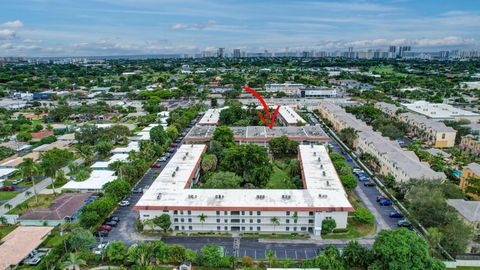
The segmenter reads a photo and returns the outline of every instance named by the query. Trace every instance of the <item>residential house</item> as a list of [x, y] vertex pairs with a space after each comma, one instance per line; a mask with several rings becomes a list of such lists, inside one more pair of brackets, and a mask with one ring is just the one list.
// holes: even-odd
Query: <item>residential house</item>
[[469, 195], [476, 200], [480, 200], [480, 195], [478, 195], [472, 194], [467, 192], [467, 187], [472, 185], [473, 184], [468, 181], [474, 178], [480, 178], [480, 164], [476, 163], [471, 163], [462, 168], [462, 174], [460, 178], [460, 184], [459, 182], [460, 189]]

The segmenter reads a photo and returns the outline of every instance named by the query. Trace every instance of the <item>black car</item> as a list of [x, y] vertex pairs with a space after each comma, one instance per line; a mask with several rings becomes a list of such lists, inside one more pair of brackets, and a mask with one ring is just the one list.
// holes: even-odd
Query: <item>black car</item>
[[116, 216], [112, 216], [106, 219], [108, 220], [105, 221], [114, 221], [118, 223], [120, 220], [120, 218]]
[[141, 188], [135, 188], [133, 189], [132, 190], [133, 195], [134, 194], [143, 193], [143, 189]]
[[117, 221], [112, 220], [104, 222], [104, 225], [107, 225], [112, 227], [116, 227], [118, 223]]
[[376, 185], [374, 183], [370, 181], [366, 181], [365, 183], [364, 181], [364, 186], [367, 187], [372, 187]]
[[109, 231], [103, 230], [99, 231], [96, 231], [95, 234], [96, 237], [108, 237], [109, 233]]

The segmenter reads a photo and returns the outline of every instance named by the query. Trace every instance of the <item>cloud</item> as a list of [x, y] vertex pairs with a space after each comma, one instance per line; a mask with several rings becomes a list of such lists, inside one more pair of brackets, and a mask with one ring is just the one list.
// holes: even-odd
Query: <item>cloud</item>
[[208, 22], [204, 23], [200, 23], [188, 24], [178, 23], [171, 26], [172, 29], [177, 30], [201, 30], [205, 29], [210, 28], [217, 25], [217, 23], [213, 20], [209, 20]]
[[16, 32], [14, 30], [6, 29], [0, 29], [0, 40], [4, 40], [13, 39], [16, 37]]
[[19, 20], [14, 20], [16, 21], [9, 21], [1, 24], [1, 26], [11, 28], [20, 28], [24, 26], [23, 22]]

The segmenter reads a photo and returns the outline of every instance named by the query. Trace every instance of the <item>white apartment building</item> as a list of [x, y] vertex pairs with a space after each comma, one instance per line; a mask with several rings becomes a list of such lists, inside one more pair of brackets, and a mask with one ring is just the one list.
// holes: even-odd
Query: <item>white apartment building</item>
[[457, 121], [462, 120], [468, 120], [472, 122], [472, 123], [476, 123], [480, 121], [480, 114], [465, 110], [454, 107], [452, 105], [440, 103], [430, 103], [426, 101], [417, 101], [413, 103], [402, 103], [401, 105], [410, 110], [417, 113], [425, 116], [432, 119], [443, 120], [453, 120]]
[[278, 114], [279, 118], [279, 119], [284, 125], [289, 126], [293, 126], [306, 124], [306, 121], [292, 108], [288, 106], [280, 106]]
[[[347, 224], [348, 213], [354, 210], [348, 199], [345, 191], [330, 159], [326, 147], [321, 145], [301, 145], [299, 149], [299, 159], [301, 166], [304, 189], [191, 189], [192, 184], [198, 179], [202, 153], [206, 151], [207, 146], [203, 144], [194, 144], [190, 145], [182, 145], [150, 187], [134, 207], [138, 211], [142, 221], [164, 214], [170, 215], [172, 222], [171, 228], [178, 232], [189, 232], [228, 231], [270, 233], [312, 233], [320, 236], [322, 220], [327, 219], [335, 219], [338, 228], [346, 228]], [[278, 225], [272, 222], [273, 216], [279, 220]]]
[[221, 111], [228, 108], [228, 106], [225, 106], [227, 107], [211, 109], [207, 110], [200, 120], [198, 121], [197, 125], [218, 125], [219, 121], [220, 113]]
[[305, 85], [300, 83], [292, 83], [286, 82], [284, 83], [277, 83], [267, 84], [265, 85], [265, 89], [267, 93], [272, 93], [283, 92], [287, 94], [288, 95], [298, 95], [300, 90], [301, 89], [305, 87]]
[[339, 106], [328, 100], [322, 100], [317, 107], [323, 119], [329, 120], [336, 131], [339, 131], [345, 128], [352, 128], [356, 130], [358, 137], [354, 144], [355, 149], [357, 153], [368, 153], [374, 156], [377, 160], [379, 164], [379, 170], [382, 175], [386, 176], [390, 175], [394, 176], [397, 182], [404, 182], [413, 179], [447, 179], [444, 173], [433, 171], [428, 164], [420, 161], [414, 152], [402, 149], [398, 143], [382, 136], [380, 133], [373, 131], [372, 127], [368, 126], [362, 121], [347, 112]]
[[455, 144], [456, 130], [451, 127], [446, 126], [444, 123], [431, 119], [419, 114], [406, 112], [397, 114], [396, 112], [402, 108], [395, 106], [397, 105], [381, 102], [377, 102], [374, 106], [390, 116], [408, 124], [410, 132], [421, 138], [432, 146], [437, 148], [448, 147], [453, 147]]

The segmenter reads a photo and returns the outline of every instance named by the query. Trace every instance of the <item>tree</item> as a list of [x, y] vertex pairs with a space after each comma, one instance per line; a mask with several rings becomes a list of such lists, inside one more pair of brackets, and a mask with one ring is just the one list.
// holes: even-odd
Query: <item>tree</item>
[[358, 267], [365, 269], [370, 265], [373, 259], [372, 254], [369, 250], [358, 243], [358, 242], [354, 240], [349, 242], [343, 251], [342, 257], [346, 264], [349, 268]]
[[266, 252], [266, 257], [269, 262], [270, 269], [271, 268], [273, 267], [273, 263], [276, 257], [276, 255], [274, 251], [270, 249], [269, 248]]
[[372, 213], [366, 208], [362, 207], [358, 207], [355, 211], [354, 216], [356, 220], [364, 224], [368, 224], [373, 225], [374, 223], [374, 217]]
[[168, 134], [167, 133], [161, 125], [158, 125], [150, 130], [150, 137], [153, 142], [157, 144], [164, 145], [167, 141], [169, 138]]
[[336, 227], [336, 221], [333, 219], [324, 219], [322, 222], [322, 231], [321, 229], [322, 234], [327, 234], [332, 232]]
[[215, 171], [217, 166], [217, 156], [216, 156], [213, 154], [203, 154], [202, 157], [202, 161], [201, 165], [202, 169], [204, 172], [208, 172]]
[[80, 266], [86, 265], [86, 261], [80, 258], [78, 254], [76, 253], [69, 253], [68, 259], [60, 264], [62, 269], [68, 268], [69, 269], [79, 270], [80, 268]]
[[344, 262], [342, 258], [338, 249], [333, 246], [327, 246], [324, 251], [315, 258], [311, 259], [307, 259], [302, 262], [301, 267], [306, 268], [310, 268], [317, 267], [321, 269], [334, 270], [345, 270]]
[[268, 143], [273, 155], [277, 158], [281, 158], [287, 156], [296, 155], [298, 152], [298, 147], [299, 143], [296, 141], [290, 140], [286, 135], [279, 137], [271, 139]]
[[22, 178], [32, 182], [33, 191], [37, 205], [38, 203], [38, 197], [36, 189], [36, 184], [34, 178], [34, 177], [37, 173], [38, 175], [39, 169], [38, 165], [34, 162], [32, 158], [25, 158], [17, 167], [20, 172]]
[[100, 141], [95, 145], [95, 149], [98, 153], [101, 158], [105, 158], [109, 156], [111, 149], [112, 151], [113, 145], [107, 141]]
[[51, 178], [51, 182], [53, 193], [56, 194], [54, 183], [54, 179], [56, 179], [58, 171], [63, 167], [67, 165], [69, 161], [73, 158], [73, 154], [69, 150], [63, 149], [54, 148], [49, 150], [41, 155], [41, 161], [39, 165], [45, 173], [45, 175]]
[[463, 254], [466, 250], [469, 244], [473, 237], [473, 228], [461, 220], [457, 216], [457, 218], [451, 221], [447, 224], [441, 227], [440, 230], [443, 235], [440, 242], [444, 249], [452, 255]]
[[32, 138], [32, 137], [31, 133], [26, 131], [21, 131], [23, 132], [19, 132], [16, 137], [17, 140], [23, 142], [27, 142], [31, 140]]
[[356, 130], [352, 128], [345, 128], [339, 131], [339, 138], [344, 142], [351, 148], [353, 148], [354, 142], [358, 137], [358, 134]]
[[272, 224], [274, 227], [274, 231], [277, 231], [275, 230], [276, 226], [280, 225], [280, 221], [278, 217], [272, 217], [270, 220]]
[[157, 216], [154, 218], [153, 219], [153, 223], [164, 230], [164, 232], [167, 232], [170, 227], [172, 223], [169, 215], [167, 214], [163, 214], [159, 216]]
[[211, 245], [206, 245], [201, 248], [200, 253], [200, 258], [199, 260], [203, 266], [210, 268], [216, 268], [222, 266], [221, 262], [223, 255], [222, 250], [219, 246]]
[[108, 196], [112, 196], [116, 198], [117, 202], [118, 201], [122, 199], [129, 194], [130, 194], [131, 189], [131, 185], [126, 181], [124, 180], [118, 179], [104, 185], [103, 188], [104, 193], [108, 195]]
[[137, 266], [144, 268], [149, 268], [151, 265], [151, 258], [153, 254], [153, 246], [148, 243], [142, 241], [138, 245], [134, 246], [131, 246], [128, 250], [128, 260], [133, 263]]
[[109, 246], [107, 247], [106, 254], [107, 258], [112, 262], [116, 262], [120, 263], [124, 261], [127, 257], [128, 249], [121, 241], [112, 241], [114, 242], [110, 242]]
[[186, 259], [186, 248], [180, 245], [173, 245], [172, 247], [171, 245], [168, 255], [170, 263], [171, 262], [178, 264], [182, 262]]
[[344, 175], [340, 175], [340, 179], [347, 192], [347, 193], [353, 190], [357, 185], [357, 181], [354, 176], [350, 173], [351, 174]]
[[68, 237], [66, 241], [68, 246], [70, 250], [75, 250], [73, 251], [77, 252], [81, 250], [88, 249], [90, 245], [94, 244], [96, 242], [95, 238], [90, 231], [79, 227], [77, 227], [72, 230]]
[[205, 222], [207, 218], [207, 217], [203, 212], [202, 214], [198, 216], [199, 220], [202, 224], [202, 228], [203, 226], [203, 225]]
[[227, 188], [230, 189], [235, 189], [240, 188], [242, 180], [242, 178], [232, 172], [227, 172], [221, 171], [215, 173], [208, 178], [203, 186], [203, 187], [211, 189], [223, 189]]
[[235, 145], [234, 136], [234, 134], [232, 130], [226, 126], [219, 126], [214, 131], [212, 139], [221, 143], [222, 146], [227, 148]]
[[169, 138], [173, 141], [174, 140], [178, 137], [179, 133], [178, 129], [174, 126], [168, 126], [166, 130], [166, 134], [167, 133]]
[[[429, 255], [427, 242], [422, 238], [416, 235], [416, 233], [404, 228], [394, 230], [385, 230], [380, 232], [376, 238], [372, 248], [375, 269], [421, 270], [426, 269], [440, 269], [438, 268], [432, 268], [436, 263], [436, 259], [434, 259]], [[445, 269], [445, 265], [443, 265], [441, 269]]]

